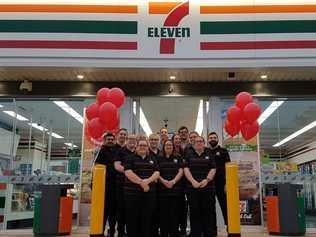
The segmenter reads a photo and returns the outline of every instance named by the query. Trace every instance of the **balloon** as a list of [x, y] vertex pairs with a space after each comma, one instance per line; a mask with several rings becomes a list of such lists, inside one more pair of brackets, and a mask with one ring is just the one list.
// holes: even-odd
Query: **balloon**
[[234, 125], [239, 124], [242, 116], [242, 112], [239, 107], [235, 106], [231, 106], [227, 111], [227, 119], [230, 123]]
[[125, 98], [125, 93], [119, 88], [114, 88], [110, 89], [110, 90], [108, 94], [108, 101], [114, 104], [118, 108], [119, 108], [124, 104]]
[[106, 126], [110, 126], [110, 124], [112, 124], [117, 121], [118, 111], [117, 107], [113, 104], [109, 102], [106, 102], [100, 106], [99, 109], [99, 117], [102, 123]]
[[241, 125], [241, 133], [244, 139], [247, 141], [256, 136], [259, 131], [260, 128], [258, 122], [256, 121], [252, 123], [243, 122]]
[[258, 119], [261, 113], [261, 109], [260, 106], [253, 102], [246, 105], [243, 111], [243, 117], [248, 123], [252, 123]]
[[246, 105], [252, 102], [253, 102], [253, 98], [251, 94], [247, 92], [243, 92], [239, 93], [236, 97], [236, 104], [242, 111]]
[[116, 119], [112, 120], [109, 122], [105, 124], [104, 123], [105, 130], [109, 132], [115, 130], [119, 127], [120, 121], [120, 117], [118, 112], [117, 115]]
[[99, 118], [93, 118], [92, 120], [88, 122], [88, 132], [90, 133], [91, 137], [95, 139], [99, 138], [103, 135], [104, 131], [104, 127]]
[[97, 101], [99, 105], [101, 105], [106, 102], [108, 101], [108, 96], [110, 89], [108, 88], [103, 88], [99, 90], [98, 89], [97, 96]]
[[239, 133], [240, 129], [239, 124], [233, 124], [231, 123], [227, 120], [226, 119], [225, 126], [225, 130], [229, 135], [233, 137], [237, 135]]
[[99, 105], [97, 103], [93, 103], [89, 105], [86, 110], [86, 116], [88, 120], [90, 120], [94, 118], [98, 117], [99, 111]]

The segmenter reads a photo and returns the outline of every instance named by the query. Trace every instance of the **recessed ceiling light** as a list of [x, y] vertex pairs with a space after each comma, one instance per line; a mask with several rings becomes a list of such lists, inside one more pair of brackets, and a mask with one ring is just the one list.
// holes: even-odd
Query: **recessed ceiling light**
[[176, 76], [170, 76], [170, 78], [169, 76], [170, 80], [175, 80], [176, 78]]
[[77, 78], [80, 79], [84, 79], [84, 75], [79, 74], [78, 76], [77, 74]]
[[264, 74], [259, 77], [262, 79], [267, 79], [269, 77], [265, 74]]

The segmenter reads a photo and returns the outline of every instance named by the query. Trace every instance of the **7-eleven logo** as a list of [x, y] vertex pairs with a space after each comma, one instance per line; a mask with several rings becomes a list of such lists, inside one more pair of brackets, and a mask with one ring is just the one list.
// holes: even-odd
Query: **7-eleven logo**
[[190, 37], [190, 27], [178, 27], [182, 19], [189, 14], [189, 2], [187, 1], [185, 2], [149, 2], [149, 14], [162, 14], [167, 15], [164, 21], [163, 27], [148, 27], [148, 38], [160, 38], [160, 54], [175, 54], [175, 43], [177, 38], [186, 38]]

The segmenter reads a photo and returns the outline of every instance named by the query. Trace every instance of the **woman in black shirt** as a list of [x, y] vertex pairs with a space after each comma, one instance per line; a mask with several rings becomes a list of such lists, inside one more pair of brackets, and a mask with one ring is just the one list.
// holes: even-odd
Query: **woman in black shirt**
[[136, 149], [136, 154], [128, 157], [125, 162], [125, 167], [124, 165], [126, 179], [124, 188], [126, 217], [127, 231], [128, 237], [151, 237], [152, 216], [153, 216], [156, 204], [156, 182], [159, 177], [159, 168], [156, 160], [151, 156], [149, 156], [149, 145], [147, 140], [139, 140]]
[[214, 176], [216, 171], [214, 158], [209, 149], [205, 149], [205, 142], [203, 137], [198, 136], [195, 141], [192, 152], [188, 152], [185, 156], [184, 172], [186, 177], [188, 180], [188, 197], [190, 212], [191, 236], [194, 237], [214, 237], [215, 233], [214, 228], [212, 225], [214, 217], [215, 203]]
[[179, 201], [181, 197], [182, 193], [182, 186], [180, 181], [183, 174], [183, 163], [179, 156], [174, 155], [174, 146], [171, 140], [166, 140], [163, 145], [162, 155], [159, 159], [159, 168], [160, 172], [159, 183], [159, 190], [160, 222], [160, 237], [177, 237], [178, 233], [178, 226], [180, 203]]

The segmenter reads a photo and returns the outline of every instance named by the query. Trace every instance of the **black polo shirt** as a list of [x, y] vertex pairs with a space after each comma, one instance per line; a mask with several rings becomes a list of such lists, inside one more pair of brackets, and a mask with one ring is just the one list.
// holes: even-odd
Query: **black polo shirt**
[[[183, 158], [182, 160], [180, 156], [173, 155], [168, 158], [164, 156], [160, 156], [159, 158], [158, 165], [159, 163], [160, 176], [164, 179], [169, 181], [174, 179], [178, 173], [180, 168], [183, 168]], [[160, 182], [159, 183], [159, 195], [162, 196], [176, 196], [181, 195], [181, 194], [183, 190], [183, 186], [180, 179], [175, 185], [174, 185], [172, 189], [170, 189], [166, 187]]]
[[[125, 162], [125, 166], [124, 167], [125, 171], [132, 170], [136, 175], [142, 179], [146, 179], [152, 176], [154, 172], [159, 171], [159, 167], [156, 159], [149, 155], [144, 158], [144, 159], [140, 156], [136, 154], [135, 154], [128, 157], [127, 158]], [[125, 180], [124, 191], [126, 196], [138, 196], [144, 194], [144, 192], [140, 185], [136, 184], [132, 182], [127, 178], [125, 178]], [[146, 195], [156, 195], [156, 190], [157, 186], [156, 183], [151, 183], [149, 192], [146, 193]]]
[[[114, 162], [119, 161], [120, 161], [122, 166], [124, 167], [127, 157], [128, 157], [134, 154], [134, 152], [130, 150], [126, 147], [122, 147], [122, 148], [118, 150], [117, 155], [115, 158]], [[119, 186], [123, 186], [125, 182], [125, 174], [120, 172], [116, 171], [116, 184]]]
[[95, 161], [96, 164], [101, 164], [106, 166], [106, 184], [109, 185], [115, 185], [116, 181], [116, 172], [114, 168], [114, 161], [116, 156], [119, 149], [119, 146], [116, 145], [112, 146], [107, 146], [103, 145], [99, 151], [97, 155], [97, 157]]
[[[206, 179], [208, 174], [210, 170], [216, 168], [214, 157], [210, 151], [209, 149], [205, 149], [203, 153], [200, 156], [195, 150], [186, 154], [185, 159], [184, 166], [185, 168], [189, 168], [191, 173], [193, 177], [196, 181], [200, 182], [204, 179]], [[213, 179], [204, 189], [208, 189], [213, 188], [214, 184], [214, 183]], [[187, 188], [189, 189], [193, 189], [192, 183], [188, 181], [187, 184]]]
[[228, 162], [230, 162], [230, 157], [227, 149], [217, 146], [215, 149], [209, 148], [212, 155], [214, 156], [216, 165], [216, 174], [215, 178], [224, 178], [224, 180], [226, 175], [225, 164]]

